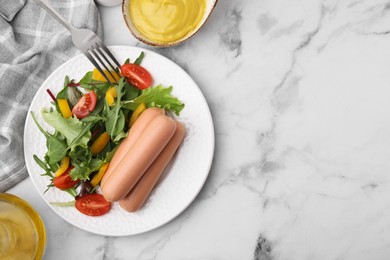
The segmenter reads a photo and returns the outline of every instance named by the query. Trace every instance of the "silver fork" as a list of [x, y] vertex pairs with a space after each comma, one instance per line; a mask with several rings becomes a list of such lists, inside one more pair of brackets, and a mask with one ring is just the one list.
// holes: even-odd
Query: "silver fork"
[[[76, 28], [69, 23], [60, 16], [57, 11], [54, 10], [46, 0], [34, 0], [34, 2], [44, 9], [66, 28], [71, 34], [72, 40], [74, 44], [90, 61], [95, 67], [104, 77], [108, 83], [112, 84], [115, 83], [111, 81], [109, 75], [116, 83], [116, 79], [113, 73], [117, 74], [117, 76], [121, 77], [118, 71], [120, 65], [113, 55], [105, 45], [98, 35], [97, 35], [92, 31], [88, 29], [82, 29]], [[105, 69], [107, 73], [104, 72]]]

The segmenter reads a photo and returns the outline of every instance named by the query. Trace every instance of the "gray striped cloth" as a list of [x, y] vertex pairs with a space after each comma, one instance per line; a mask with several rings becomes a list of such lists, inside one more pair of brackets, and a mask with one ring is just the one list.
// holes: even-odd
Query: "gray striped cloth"
[[[0, 0], [0, 192], [5, 191], [28, 176], [25, 165], [23, 150], [23, 138], [24, 124], [28, 109], [33, 97], [43, 81], [60, 65], [80, 52], [72, 44], [70, 34], [52, 17], [31, 0]], [[102, 27], [98, 10], [93, 0], [49, 0], [50, 4], [68, 21], [76, 27], [91, 29], [102, 37]]]

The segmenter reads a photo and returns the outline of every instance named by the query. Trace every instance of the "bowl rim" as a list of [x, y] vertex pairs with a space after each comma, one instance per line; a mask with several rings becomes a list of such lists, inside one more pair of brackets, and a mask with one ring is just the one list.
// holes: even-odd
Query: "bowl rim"
[[0, 201], [6, 203], [11, 204], [16, 207], [20, 210], [24, 212], [29, 218], [35, 229], [37, 233], [36, 232], [38, 243], [36, 249], [35, 255], [34, 259], [40, 259], [44, 256], [46, 245], [46, 231], [44, 223], [38, 212], [26, 201], [18, 196], [8, 193], [0, 193]]
[[[188, 36], [184, 37], [177, 41], [170, 43], [160, 43], [151, 41], [146, 38], [141, 36], [141, 35], [137, 30], [137, 33], [133, 31], [132, 27], [129, 23], [130, 20], [131, 22], [130, 14], [127, 20], [126, 18], [127, 16], [127, 12], [125, 9], [125, 4], [132, 0], [123, 0], [122, 3], [122, 16], [124, 20], [126, 25], [130, 32], [136, 39], [145, 44], [156, 47], [169, 47], [176, 46], [180, 44], [189, 39], [199, 31], [207, 21], [209, 18], [214, 9], [217, 4], [218, 0], [212, 0], [214, 1], [211, 6], [211, 8], [207, 15], [205, 19], [199, 27], [190, 34]], [[136, 28], [133, 29], [136, 30]]]

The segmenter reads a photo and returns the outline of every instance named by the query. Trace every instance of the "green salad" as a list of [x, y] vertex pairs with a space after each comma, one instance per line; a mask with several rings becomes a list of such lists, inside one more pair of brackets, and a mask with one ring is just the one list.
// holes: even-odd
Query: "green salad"
[[110, 207], [108, 202], [99, 210], [90, 209], [88, 213], [77, 207], [77, 200], [87, 195], [96, 197], [96, 202], [102, 199], [96, 191], [100, 181], [106, 169], [118, 146], [127, 135], [129, 130], [136, 119], [148, 107], [159, 107], [178, 115], [185, 106], [180, 100], [171, 94], [172, 86], [165, 87], [161, 85], [153, 86], [153, 79], [149, 72], [140, 65], [144, 56], [143, 52], [132, 64], [129, 59], [117, 70], [119, 77], [114, 71], [109, 81], [117, 81], [115, 85], [110, 85], [102, 74], [95, 69], [87, 72], [79, 81], [65, 77], [63, 87], [56, 95], [47, 90], [53, 101], [50, 107], [42, 108], [40, 115], [47, 124], [54, 129], [51, 133], [45, 130], [38, 122], [33, 111], [31, 114], [38, 128], [46, 138], [46, 144], [47, 150], [43, 158], [33, 155], [34, 161], [45, 171], [42, 175], [51, 177], [47, 189], [54, 187], [69, 193], [76, 199], [67, 204], [71, 205], [76, 203], [76, 207], [83, 213], [89, 215], [101, 215], [107, 213]]

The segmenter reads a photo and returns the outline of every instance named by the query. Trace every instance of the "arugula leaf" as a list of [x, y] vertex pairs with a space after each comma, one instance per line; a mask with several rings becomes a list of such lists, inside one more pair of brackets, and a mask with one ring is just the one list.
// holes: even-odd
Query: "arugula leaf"
[[70, 81], [68, 76], [65, 76], [63, 89], [57, 94], [56, 99], [67, 99], [68, 97], [67, 88], [68, 88], [67, 84], [68, 85]]
[[51, 173], [55, 172], [49, 167], [48, 166], [46, 162], [41, 161], [34, 153], [33, 158], [35, 161], [45, 172], [44, 174], [41, 174], [41, 176], [46, 176], [50, 177], [51, 181], [47, 186], [46, 190], [43, 192], [45, 193], [52, 187], [54, 186], [53, 181], [54, 175]]
[[50, 177], [53, 178], [53, 175], [51, 171], [47, 166], [46, 163], [39, 159], [37, 155], [34, 154], [33, 157], [34, 160], [45, 172], [46, 173], [41, 175], [45, 175]]
[[[88, 136], [89, 140], [91, 135], [90, 131], [91, 129], [94, 125], [94, 123], [87, 123], [83, 129], [75, 138], [70, 144], [69, 146], [72, 148], [76, 147], [81, 139], [83, 139], [86, 134], [88, 134]], [[86, 147], [82, 145], [80, 145], [83, 147]]]
[[89, 84], [91, 83], [93, 79], [92, 78], [93, 71], [89, 71], [80, 79], [79, 83], [82, 85], [85, 84]]
[[144, 57], [145, 56], [143, 51], [142, 51], [138, 58], [134, 61], [134, 64], [140, 65]]
[[125, 82], [125, 87], [124, 85], [125, 91], [125, 99], [127, 100], [131, 100], [139, 96], [140, 94], [140, 90], [137, 88], [133, 86], [126, 81]]
[[86, 117], [82, 119], [81, 118], [81, 122], [86, 123], [96, 123], [100, 121], [106, 121], [106, 117], [99, 116], [95, 116], [91, 115]]
[[52, 164], [56, 163], [60, 161], [66, 156], [67, 150], [67, 144], [54, 135], [47, 139], [46, 145], [48, 150], [46, 154], [49, 159], [48, 164]]
[[108, 114], [106, 122], [106, 129], [109, 134], [111, 137], [116, 137], [114, 138], [115, 140], [117, 135], [123, 131], [125, 124], [125, 117], [122, 110], [119, 110], [119, 112], [114, 109], [113, 109], [109, 111]]
[[174, 112], [178, 116], [185, 105], [177, 98], [171, 95], [172, 86], [165, 88], [161, 85], [159, 85], [154, 87], [150, 87], [144, 90], [141, 95], [136, 98], [132, 100], [122, 102], [122, 107], [127, 109], [134, 110], [143, 102], [149, 107], [157, 107]]
[[46, 122], [65, 137], [68, 147], [72, 150], [77, 146], [87, 147], [87, 144], [91, 137], [91, 134], [85, 125], [75, 117], [66, 118], [62, 117], [62, 115], [56, 111], [51, 112], [46, 110], [42, 110], [42, 116]]
[[119, 134], [123, 129], [125, 124], [125, 118], [122, 110], [121, 109], [121, 99], [124, 93], [123, 92], [124, 84], [125, 86], [124, 78], [121, 78], [118, 85], [116, 87], [117, 96], [116, 103], [113, 108], [114, 109], [110, 109], [106, 106], [109, 109], [106, 117], [107, 117], [107, 119], [105, 123], [106, 130], [109, 135], [115, 139], [115, 136]]
[[102, 98], [98, 99], [94, 109], [90, 114], [89, 116], [98, 116], [101, 111], [103, 110], [105, 101], [105, 98]]
[[33, 157], [33, 158], [38, 165], [44, 170], [47, 172], [50, 172], [49, 168], [46, 165], [42, 160], [40, 160], [38, 156], [34, 154]]
[[108, 82], [99, 81], [95, 80], [92, 77], [93, 73], [92, 71], [88, 71], [79, 82], [80, 86], [81, 87], [85, 89], [92, 90], [94, 90], [97, 94], [99, 97], [103, 97], [110, 86]]
[[47, 154], [45, 154], [44, 159], [44, 160], [48, 167], [49, 167], [50, 171], [54, 173], [59, 168], [59, 164], [57, 163], [49, 163], [50, 161], [50, 159]]
[[42, 128], [38, 122], [33, 112], [31, 111], [30, 113], [33, 119], [33, 120], [42, 134], [48, 139], [51, 135]]

